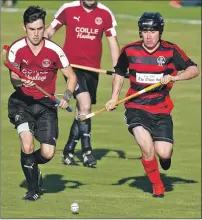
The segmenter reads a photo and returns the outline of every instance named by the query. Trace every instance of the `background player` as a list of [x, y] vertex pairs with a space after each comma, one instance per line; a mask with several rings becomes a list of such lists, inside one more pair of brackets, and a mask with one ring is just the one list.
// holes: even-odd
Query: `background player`
[[[56, 31], [62, 26], [66, 25], [66, 36], [63, 49], [68, 57], [70, 63], [97, 68], [100, 68], [102, 52], [102, 37], [104, 32], [106, 36], [109, 44], [113, 65], [114, 67], [116, 65], [119, 54], [119, 46], [117, 40], [115, 27], [117, 24], [113, 14], [110, 9], [94, 0], [81, 0], [63, 4], [55, 15], [55, 17], [51, 24], [46, 30], [45, 37], [51, 38]], [[75, 147], [81, 137], [81, 142], [83, 157], [83, 164], [88, 167], [96, 167], [96, 160], [92, 154], [91, 137], [91, 119], [84, 121], [78, 121], [78, 116], [87, 114], [91, 112], [91, 104], [96, 104], [96, 95], [98, 83], [98, 74], [96, 73], [78, 69], [74, 69], [77, 76], [78, 82], [74, 95], [77, 101], [76, 106], [77, 109], [74, 121], [72, 125], [68, 140], [63, 151], [63, 163], [69, 165], [78, 165], [73, 158]]]

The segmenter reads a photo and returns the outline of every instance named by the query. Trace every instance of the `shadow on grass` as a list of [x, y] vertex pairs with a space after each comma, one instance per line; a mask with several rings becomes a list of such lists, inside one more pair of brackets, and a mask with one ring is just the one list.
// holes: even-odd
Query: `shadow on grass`
[[[141, 159], [141, 155], [140, 157], [132, 158], [127, 158], [125, 152], [121, 150], [112, 150], [104, 148], [96, 148], [98, 149], [93, 149], [93, 154], [97, 160], [102, 160], [103, 157], [112, 158], [117, 158], [117, 157], [121, 159], [123, 159], [136, 160]], [[82, 161], [82, 151], [80, 150], [76, 150], [75, 152], [75, 156], [81, 161]], [[108, 153], [112, 153], [110, 152], [114, 152], [118, 155], [107, 155]]]
[[[116, 183], [111, 185], [122, 185], [127, 183], [128, 181], [130, 187], [134, 187], [141, 190], [145, 192], [148, 192], [152, 193], [152, 187], [150, 182], [149, 181], [147, 176], [139, 176], [135, 177], [130, 177], [121, 179]], [[168, 176], [165, 174], [161, 174], [161, 177], [166, 189], [166, 192], [169, 192], [174, 190], [174, 185], [177, 184], [191, 184], [198, 183], [197, 181], [193, 180], [189, 180], [178, 177], [172, 177]]]
[[[125, 152], [121, 150], [116, 150], [114, 149], [112, 150], [104, 148], [97, 148], [99, 149], [94, 149], [93, 152], [97, 160], [101, 160], [103, 157], [112, 158], [117, 158], [117, 157], [121, 159], [141, 159], [141, 157], [133, 158], [127, 158]], [[113, 152], [117, 154], [118, 155], [108, 155], [106, 154], [110, 153]]]
[[[78, 188], [86, 184], [84, 184], [78, 181], [70, 180], [62, 180], [63, 175], [55, 174], [49, 174], [44, 177], [43, 178], [43, 182], [42, 191], [45, 193], [57, 193], [61, 191], [65, 190], [65, 188], [77, 189]], [[25, 179], [19, 186], [23, 188], [27, 188], [27, 184]]]

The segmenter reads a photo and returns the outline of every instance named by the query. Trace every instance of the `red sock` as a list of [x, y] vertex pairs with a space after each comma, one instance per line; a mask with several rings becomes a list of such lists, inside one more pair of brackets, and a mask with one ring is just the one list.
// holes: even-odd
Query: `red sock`
[[147, 175], [151, 183], [154, 184], [163, 185], [163, 184], [160, 177], [160, 173], [158, 167], [158, 163], [157, 161], [155, 156], [153, 159], [148, 161], [143, 159], [142, 157], [142, 163], [146, 172]]

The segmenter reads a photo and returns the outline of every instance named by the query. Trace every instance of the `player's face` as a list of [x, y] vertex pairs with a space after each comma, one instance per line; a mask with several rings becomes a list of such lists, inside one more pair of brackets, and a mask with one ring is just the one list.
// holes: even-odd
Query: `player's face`
[[84, 3], [86, 4], [83, 4], [84, 7], [87, 6], [90, 8], [94, 8], [94, 7], [97, 2], [96, 0], [80, 0]]
[[142, 31], [142, 34], [143, 42], [146, 47], [151, 49], [155, 47], [158, 43], [160, 38], [159, 35], [159, 31]]
[[39, 45], [43, 38], [45, 29], [45, 26], [42, 19], [39, 19], [31, 23], [26, 24], [24, 27], [25, 31], [27, 35], [27, 37], [32, 44], [35, 45]]

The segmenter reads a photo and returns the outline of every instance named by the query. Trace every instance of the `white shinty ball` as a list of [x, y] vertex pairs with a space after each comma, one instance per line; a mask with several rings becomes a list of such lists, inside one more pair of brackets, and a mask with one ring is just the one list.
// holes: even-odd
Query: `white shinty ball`
[[74, 213], [78, 213], [79, 209], [79, 207], [78, 203], [75, 202], [71, 204], [71, 211]]

